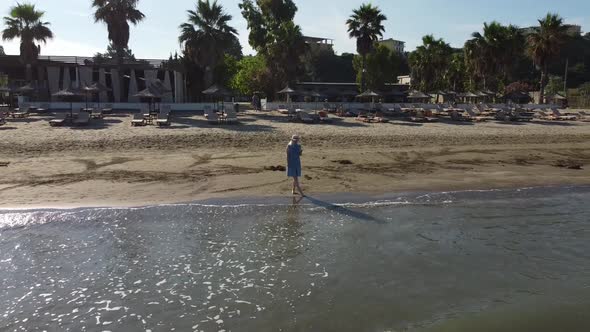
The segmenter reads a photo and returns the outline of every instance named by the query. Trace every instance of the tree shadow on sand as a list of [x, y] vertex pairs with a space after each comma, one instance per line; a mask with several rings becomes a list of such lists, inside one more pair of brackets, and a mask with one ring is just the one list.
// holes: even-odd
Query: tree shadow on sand
[[251, 124], [252, 120], [245, 118], [238, 118], [238, 123], [231, 124], [227, 123], [212, 124], [203, 118], [195, 118], [195, 114], [178, 114], [173, 117], [172, 121], [173, 125], [180, 125], [183, 129], [188, 127], [205, 129], [212, 128], [217, 128], [229, 131], [244, 132], [270, 132], [275, 128], [265, 125]]

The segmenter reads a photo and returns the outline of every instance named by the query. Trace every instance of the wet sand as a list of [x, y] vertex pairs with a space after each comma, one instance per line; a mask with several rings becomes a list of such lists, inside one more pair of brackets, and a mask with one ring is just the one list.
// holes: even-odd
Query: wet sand
[[302, 181], [305, 191], [315, 194], [355, 192], [373, 194], [404, 191], [438, 191], [533, 186], [590, 184], [590, 171], [584, 166], [590, 162], [590, 123], [536, 121], [525, 124], [511, 124], [495, 122], [469, 124], [447, 123], [416, 124], [398, 120], [385, 124], [366, 124], [350, 119], [336, 118], [332, 124], [312, 125], [289, 123], [285, 117], [278, 114], [248, 113], [240, 116], [240, 124], [221, 126], [207, 124], [202, 115], [176, 114], [171, 128], [142, 127], [131, 128], [129, 114], [117, 114], [95, 122], [88, 128], [51, 128], [47, 122], [48, 117], [33, 117], [22, 120], [10, 120], [0, 131], [0, 208], [99, 206], [128, 206], [183, 202], [222, 197], [282, 196], [290, 194], [290, 183], [283, 171], [273, 171], [270, 167], [285, 166], [284, 148], [293, 133], [302, 135], [304, 177]]

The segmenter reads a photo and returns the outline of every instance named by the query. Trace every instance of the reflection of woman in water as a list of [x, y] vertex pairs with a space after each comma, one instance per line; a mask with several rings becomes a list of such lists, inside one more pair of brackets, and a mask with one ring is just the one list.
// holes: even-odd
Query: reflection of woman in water
[[287, 147], [286, 151], [287, 155], [287, 176], [293, 178], [292, 194], [296, 195], [296, 189], [301, 196], [305, 196], [301, 188], [299, 183], [299, 179], [301, 176], [301, 162], [300, 158], [303, 152], [302, 148], [299, 144], [299, 135], [293, 135], [291, 140]]

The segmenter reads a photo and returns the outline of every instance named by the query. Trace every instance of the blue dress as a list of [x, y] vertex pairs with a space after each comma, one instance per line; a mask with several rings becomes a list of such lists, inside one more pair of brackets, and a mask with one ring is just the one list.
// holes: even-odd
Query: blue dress
[[301, 163], [300, 159], [301, 151], [301, 146], [298, 144], [290, 144], [287, 148], [287, 177], [301, 177]]

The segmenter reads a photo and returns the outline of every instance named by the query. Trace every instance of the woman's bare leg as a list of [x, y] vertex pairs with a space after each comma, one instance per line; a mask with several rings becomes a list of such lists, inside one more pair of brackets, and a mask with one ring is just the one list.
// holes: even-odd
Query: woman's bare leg
[[296, 188], [302, 197], [303, 195], [304, 197], [304, 194], [300, 186], [298, 177], [294, 177], [294, 187], [296, 187]]

